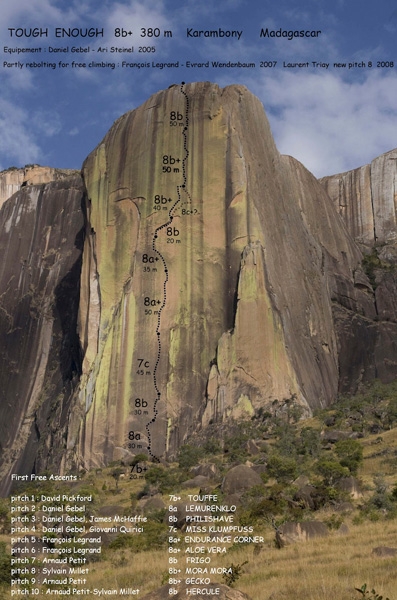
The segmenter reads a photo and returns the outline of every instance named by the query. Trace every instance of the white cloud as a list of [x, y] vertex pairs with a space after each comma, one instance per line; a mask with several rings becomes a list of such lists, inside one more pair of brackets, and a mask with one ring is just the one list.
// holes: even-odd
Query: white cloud
[[0, 166], [1, 169], [6, 168], [13, 164], [18, 163], [14, 166], [22, 166], [28, 163], [32, 163], [37, 162], [41, 153], [33, 135], [29, 129], [29, 116], [27, 112], [17, 107], [12, 103], [0, 98], [0, 115], [6, 115], [0, 118], [0, 155], [7, 157], [7, 164]]
[[[5, 96], [7, 91], [12, 92], [13, 90], [24, 91], [30, 91], [34, 86], [34, 77], [32, 72], [25, 68], [23, 69], [13, 67], [9, 68], [3, 68], [4, 81], [7, 81], [6, 86], [7, 90], [2, 89], [0, 93]], [[10, 59], [9, 55], [8, 57], [1, 57], [2, 62], [4, 59], [8, 62], [14, 61], [15, 63], [15, 58]]]
[[271, 77], [264, 78], [261, 82], [253, 82], [251, 89], [262, 99], [269, 118], [278, 148], [282, 153], [294, 156], [317, 176], [321, 176], [351, 169], [370, 162], [376, 156], [396, 147], [397, 115], [396, 99], [397, 95], [397, 76], [394, 72], [385, 76], [375, 72], [371, 73], [361, 80], [350, 81], [332, 73], [284, 73]]
[[87, 2], [77, 2], [77, 1], [65, 3], [61, 7], [53, 0], [19, 0], [16, 2], [2, 2], [1, 10], [2, 22], [7, 24], [7, 27], [44, 27], [56, 24], [67, 26], [68, 22], [74, 23], [81, 15], [87, 14], [88, 10]]
[[[90, 40], [90, 46], [107, 45], [137, 45], [141, 43], [140, 27], [173, 30], [173, 39], [156, 38], [155, 44], [159, 51], [154, 56], [133, 54], [133, 60], [176, 60], [171, 51], [179, 50], [178, 56], [194, 60], [206, 59], [259, 61], [265, 57], [280, 60], [276, 71], [256, 68], [255, 73], [239, 70], [202, 72], [196, 69], [190, 74], [193, 79], [210, 77], [222, 85], [239, 82], [244, 84], [262, 99], [280, 151], [295, 156], [318, 176], [359, 166], [397, 145], [395, 135], [397, 120], [395, 99], [397, 95], [397, 73], [349, 72], [344, 74], [320, 70], [295, 71], [279, 68], [283, 60], [302, 61], [326, 57], [327, 61], [341, 60], [338, 27], [334, 17], [322, 11], [316, 13], [316, 26], [324, 31], [320, 40], [296, 39], [292, 41], [268, 39], [255, 40], [245, 37], [237, 45], [232, 42], [216, 43], [212, 40], [186, 41], [184, 28], [199, 22], [210, 28], [220, 25], [228, 26], [229, 21], [218, 22], [223, 15], [238, 16], [233, 10], [245, 4], [240, 0], [227, 0], [221, 3], [188, 1], [182, 6], [166, 0], [72, 0], [66, 3], [59, 0], [19, 0], [15, 2], [3, 2], [1, 13], [6, 26], [30, 26], [42, 21], [44, 26], [91, 26], [104, 27], [107, 39]], [[51, 137], [60, 132], [62, 115], [55, 112], [40, 113], [38, 103], [42, 97], [39, 84], [39, 71], [2, 69], [7, 82], [0, 91], [0, 107], [7, 116], [7, 122], [0, 120], [0, 150], [4, 156], [19, 163], [41, 160], [40, 146], [45, 146], [44, 137]], [[150, 69], [138, 72], [119, 69], [112, 72], [99, 69], [76, 69], [65, 73], [65, 86], [68, 77], [77, 79], [83, 95], [89, 92], [99, 103], [95, 118], [99, 121], [105, 116], [110, 121], [160, 88], [180, 79], [178, 71]], [[296, 8], [288, 13], [280, 6], [277, 12], [283, 16], [282, 26], [295, 22], [298, 29], [310, 23], [311, 14]], [[380, 48], [357, 52], [357, 60], [367, 60], [373, 55], [383, 55]], [[115, 38], [113, 34], [116, 27], [134, 31], [132, 38]], [[270, 19], [263, 10], [266, 19], [256, 26], [280, 27], [281, 19]], [[111, 53], [91, 55], [97, 60], [117, 61]], [[88, 125], [79, 123], [68, 134], [88, 129]], [[392, 14], [388, 24], [396, 24], [396, 13]], [[106, 115], [98, 100], [106, 100]], [[43, 44], [37, 37], [31, 44]], [[233, 28], [241, 28], [235, 18]]]
[[60, 132], [62, 128], [60, 115], [55, 111], [45, 110], [47, 111], [39, 110], [35, 111], [29, 121], [32, 128], [38, 136], [52, 137]]

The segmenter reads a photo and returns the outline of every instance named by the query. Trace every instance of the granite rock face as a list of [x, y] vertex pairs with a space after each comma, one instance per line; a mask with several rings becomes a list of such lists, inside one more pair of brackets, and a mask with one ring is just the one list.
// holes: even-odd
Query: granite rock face
[[36, 185], [65, 179], [78, 174], [78, 172], [70, 170], [64, 170], [36, 165], [31, 165], [21, 169], [13, 168], [0, 172], [0, 208], [8, 198], [25, 186]]
[[[354, 391], [360, 382], [377, 377], [387, 380], [397, 377], [396, 283], [393, 270], [395, 225], [389, 208], [394, 182], [386, 157], [380, 165], [318, 182], [297, 160], [278, 154], [261, 103], [243, 85], [222, 88], [208, 82], [174, 86], [151, 97], [145, 104], [121, 117], [84, 163], [82, 176], [56, 176], [60, 180], [35, 186], [3, 176], [5, 198], [18, 184], [21, 189], [4, 203], [0, 213], [0, 246], [4, 256], [0, 280], [1, 398], [3, 474], [48, 468], [95, 467], [145, 451], [155, 460], [173, 454], [198, 429], [230, 419], [246, 419], [293, 396], [305, 415], [334, 401], [338, 391]], [[365, 263], [360, 248], [371, 243], [371, 226], [375, 220], [378, 233], [389, 242]], [[342, 179], [349, 208], [341, 217], [333, 190], [340, 189]], [[379, 219], [370, 209], [381, 179], [387, 199], [379, 200]], [[374, 172], [371, 199], [365, 195]]]
[[2, 492], [6, 491], [10, 481], [8, 475], [9, 471], [26, 473], [59, 466], [65, 446], [63, 439], [73, 387], [81, 372], [80, 345], [76, 331], [78, 310], [83, 228], [83, 216], [81, 208], [83, 189], [81, 176], [70, 176], [62, 181], [24, 187], [5, 202], [0, 212], [0, 252], [2, 259], [0, 265], [0, 348], [1, 358], [0, 381], [0, 405], [1, 477], [5, 477]]
[[371, 247], [377, 244], [383, 244], [397, 241], [397, 223], [396, 210], [397, 198], [396, 194], [397, 182], [397, 148], [376, 158], [369, 164], [354, 170], [320, 179], [320, 181], [333, 201], [337, 210], [344, 220], [353, 238], [358, 241]]
[[363, 312], [347, 302], [334, 306], [334, 316], [337, 327], [341, 369], [339, 386], [341, 391], [354, 390], [359, 381], [378, 378], [386, 382], [395, 379], [397, 366], [395, 353], [397, 329], [396, 325], [397, 261], [397, 224], [396, 220], [397, 196], [397, 150], [395, 149], [376, 158], [370, 164], [351, 171], [323, 178], [320, 180], [345, 223], [350, 234], [364, 252], [364, 265], [371, 281], [371, 286], [356, 274], [356, 287], [361, 288], [368, 297], [367, 310]]
[[320, 183], [293, 158], [278, 155], [261, 103], [241, 85], [222, 89], [208, 82], [174, 87], [151, 97], [143, 106], [121, 117], [84, 164], [83, 174], [87, 189], [87, 233], [84, 250], [79, 329], [84, 356], [81, 386], [69, 430], [68, 446], [90, 467], [147, 447], [154, 457], [174, 452], [198, 426], [225, 419], [251, 416], [261, 407], [294, 396], [306, 414], [333, 401], [338, 390], [339, 357], [338, 338], [333, 318], [333, 302], [340, 302], [371, 319], [374, 313], [372, 289], [360, 266], [362, 257]]

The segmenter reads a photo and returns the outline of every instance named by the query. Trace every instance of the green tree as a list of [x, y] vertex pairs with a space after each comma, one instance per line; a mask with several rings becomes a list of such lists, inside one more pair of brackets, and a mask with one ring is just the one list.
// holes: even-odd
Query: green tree
[[118, 486], [119, 480], [121, 475], [124, 474], [124, 469], [120, 467], [116, 467], [111, 473], [112, 476], [115, 480], [116, 484], [116, 490], [118, 490]]
[[351, 474], [356, 475], [359, 467], [363, 460], [363, 449], [360, 443], [357, 440], [347, 439], [338, 441], [335, 445], [335, 451], [339, 459], [341, 465], [348, 468]]
[[347, 467], [342, 466], [340, 463], [334, 460], [322, 459], [317, 462], [316, 469], [318, 473], [322, 476], [324, 480], [324, 484], [327, 486], [332, 486], [339, 482], [343, 478], [348, 477], [350, 473]]
[[131, 465], [129, 466], [135, 466], [140, 462], [148, 462], [149, 459], [147, 455], [143, 453], [139, 453], [133, 458], [129, 464]]
[[204, 454], [203, 449], [196, 446], [186, 444], [180, 447], [178, 455], [178, 459], [179, 467], [183, 469], [189, 469], [197, 464]]
[[317, 459], [321, 451], [321, 439], [319, 431], [311, 427], [305, 427], [301, 430], [300, 437], [300, 441], [299, 454], [307, 455]]
[[267, 470], [270, 476], [274, 477], [279, 483], [289, 483], [293, 481], [297, 476], [298, 472], [298, 466], [296, 460], [293, 458], [291, 458], [274, 453], [269, 458], [267, 465]]
[[154, 465], [149, 468], [145, 474], [145, 478], [148, 484], [158, 486], [159, 491], [162, 493], [168, 493], [169, 491], [178, 489], [180, 483], [183, 478], [183, 473], [177, 469], [169, 467], [165, 468], [161, 465]]

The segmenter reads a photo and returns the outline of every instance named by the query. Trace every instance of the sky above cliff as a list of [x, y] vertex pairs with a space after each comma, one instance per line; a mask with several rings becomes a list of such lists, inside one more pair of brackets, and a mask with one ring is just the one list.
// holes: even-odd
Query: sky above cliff
[[87, 155], [101, 140], [116, 118], [139, 105], [150, 95], [174, 83], [207, 80], [218, 83], [221, 87], [235, 83], [244, 84], [261, 99], [280, 152], [296, 157], [318, 177], [354, 168], [397, 146], [397, 1], [341, 0], [268, 1], [226, 0], [220, 3], [188, 0], [182, 3], [171, 0], [105, 0], [101, 2], [90, 0], [17, 0], [0, 3], [0, 169], [34, 163], [62, 168], [79, 168]]

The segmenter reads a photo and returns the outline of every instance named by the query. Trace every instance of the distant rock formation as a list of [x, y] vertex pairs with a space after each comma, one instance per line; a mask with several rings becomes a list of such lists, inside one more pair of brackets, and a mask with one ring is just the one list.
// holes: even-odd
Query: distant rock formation
[[358, 382], [376, 377], [387, 383], [396, 377], [397, 362], [395, 357], [397, 312], [397, 223], [396, 219], [397, 157], [397, 148], [376, 158], [369, 164], [354, 170], [320, 179], [321, 183], [334, 203], [336, 209], [343, 219], [352, 238], [358, 243], [365, 256], [363, 263], [370, 280], [363, 278], [360, 269], [354, 273], [355, 285], [367, 295], [368, 303], [360, 309], [345, 295], [345, 301], [340, 302], [340, 306], [335, 305], [334, 315], [337, 326], [341, 369], [339, 387], [342, 392], [354, 390]]
[[65, 436], [69, 415], [69, 406], [74, 385], [81, 373], [80, 343], [77, 333], [77, 324], [84, 222], [81, 207], [83, 192], [81, 177], [72, 175], [63, 180], [40, 185], [25, 186], [4, 204], [0, 212], [0, 343], [1, 362], [0, 375], [0, 429], [2, 472], [6, 477], [2, 491], [6, 491], [11, 483], [7, 473], [25, 473], [52, 467], [58, 470], [65, 455]]
[[0, 208], [8, 198], [25, 186], [41, 184], [57, 181], [68, 178], [72, 175], [77, 175], [78, 171], [68, 170], [64, 170], [47, 167], [43, 167], [38, 165], [28, 165], [21, 169], [12, 167], [4, 171], [0, 172]]
[[[344, 223], [325, 189], [336, 189], [339, 175], [320, 184], [296, 159], [278, 155], [261, 102], [242, 86], [219, 87], [210, 83], [193, 83], [159, 92], [137, 109], [121, 117], [83, 164], [83, 177], [71, 176], [39, 186], [27, 184], [4, 203], [0, 213], [0, 248], [4, 257], [0, 280], [1, 415], [4, 476], [14, 469], [21, 473], [48, 468], [95, 467], [145, 451], [154, 459], [173, 455], [194, 431], [211, 423], [249, 417], [293, 397], [305, 415], [334, 401], [339, 390], [355, 390], [359, 382], [378, 376], [387, 381], [397, 376], [397, 285], [380, 258], [375, 269], [368, 269], [355, 239], [370, 241], [370, 207], [351, 192], [347, 193], [354, 218]], [[392, 256], [395, 224], [385, 208], [377, 225]], [[10, 175], [0, 174], [8, 193], [21, 183]], [[386, 181], [383, 194], [392, 194]]]
[[320, 181], [333, 201], [337, 210], [344, 220], [351, 235], [356, 241], [372, 247], [378, 244], [395, 243], [397, 238], [396, 195], [397, 173], [397, 148], [374, 159], [371, 163], [348, 172], [322, 178]]

